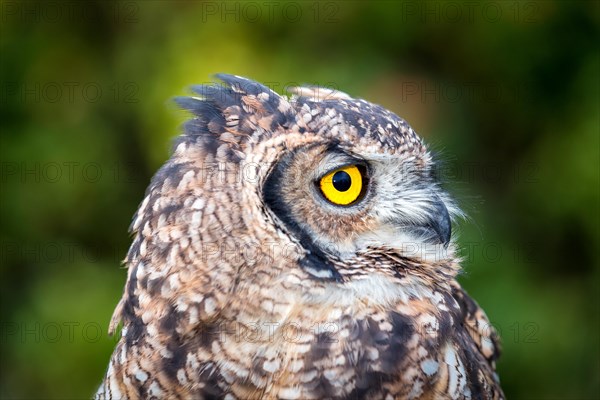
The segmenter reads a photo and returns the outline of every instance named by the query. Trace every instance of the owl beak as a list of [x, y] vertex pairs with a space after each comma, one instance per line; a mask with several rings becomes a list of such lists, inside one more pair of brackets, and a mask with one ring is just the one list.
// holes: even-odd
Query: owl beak
[[405, 215], [392, 221], [397, 227], [406, 232], [413, 235], [417, 240], [436, 245], [440, 244], [447, 248], [451, 239], [451, 219], [448, 211], [443, 201], [436, 196], [435, 200], [428, 204], [427, 213], [424, 219], [422, 217], [419, 222], [414, 221], [407, 223]]
[[448, 210], [442, 201], [439, 198], [433, 205], [433, 209], [426, 227], [432, 231], [436, 244], [443, 244], [446, 248], [450, 242], [451, 234], [451, 221]]

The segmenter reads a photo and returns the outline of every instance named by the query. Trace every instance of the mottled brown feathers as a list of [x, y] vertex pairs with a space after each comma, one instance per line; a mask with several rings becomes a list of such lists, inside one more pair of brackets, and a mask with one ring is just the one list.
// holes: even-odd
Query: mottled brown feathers
[[[193, 114], [175, 145], [173, 155], [155, 175], [132, 222], [133, 242], [126, 258], [129, 276], [111, 323], [111, 332], [122, 322], [121, 335], [96, 398], [301, 399], [503, 399], [495, 369], [499, 348], [497, 336], [481, 308], [465, 293], [455, 279], [460, 269], [450, 231], [450, 220], [461, 213], [432, 175], [433, 163], [425, 145], [405, 121], [381, 107], [343, 93], [314, 87], [290, 89], [295, 95], [288, 98], [246, 78], [218, 74], [223, 83], [193, 87], [196, 96], [177, 99], [178, 103]], [[364, 195], [347, 206], [334, 205], [323, 196], [317, 184], [325, 173], [346, 165], [360, 165], [365, 184]]]

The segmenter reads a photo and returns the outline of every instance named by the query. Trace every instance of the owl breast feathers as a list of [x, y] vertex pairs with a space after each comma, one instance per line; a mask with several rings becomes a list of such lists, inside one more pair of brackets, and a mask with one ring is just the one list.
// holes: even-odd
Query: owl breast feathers
[[180, 105], [194, 114], [175, 143], [173, 155], [155, 175], [132, 222], [133, 242], [126, 258], [128, 279], [111, 323], [111, 332], [122, 322], [121, 335], [96, 398], [342, 399], [347, 398], [388, 399], [503, 399], [495, 369], [499, 348], [497, 337], [485, 314], [455, 281], [460, 270], [451, 233], [451, 221], [461, 213], [436, 180], [434, 162], [422, 140], [405, 121], [381, 107], [339, 92], [315, 87], [291, 89], [292, 97], [281, 96], [261, 84], [237, 76], [217, 75], [225, 83], [192, 87], [197, 96], [176, 99]]

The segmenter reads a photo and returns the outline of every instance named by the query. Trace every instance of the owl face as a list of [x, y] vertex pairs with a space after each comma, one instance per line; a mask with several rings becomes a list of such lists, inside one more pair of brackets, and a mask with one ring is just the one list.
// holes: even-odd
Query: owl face
[[333, 254], [343, 259], [370, 246], [383, 246], [399, 248], [405, 253], [410, 252], [413, 256], [421, 252], [426, 255], [424, 246], [435, 251], [446, 248], [449, 243], [451, 233], [450, 216], [445, 196], [432, 176], [430, 159], [428, 153], [390, 155], [371, 152], [368, 147], [358, 148], [351, 143], [334, 143], [324, 141], [291, 149], [280, 158], [265, 183], [264, 198], [268, 206], [286, 225], [292, 234], [302, 239], [305, 246], [315, 246], [324, 252]]
[[[200, 197], [225, 198], [228, 202], [215, 205], [217, 212], [226, 213], [230, 228], [239, 214], [248, 230], [230, 234], [236, 237], [257, 237], [297, 245], [300, 256], [294, 262], [301, 260], [303, 254], [317, 257], [326, 265], [330, 259], [345, 261], [370, 248], [391, 248], [406, 257], [438, 261], [452, 258], [451, 233], [451, 218], [460, 214], [451, 199], [440, 187], [433, 174], [434, 163], [423, 142], [405, 121], [381, 107], [362, 100], [353, 99], [343, 93], [317, 88], [293, 88], [294, 97], [286, 98], [255, 82], [239, 77], [220, 75], [226, 84], [194, 87], [200, 97], [180, 98], [178, 102], [197, 116], [186, 125], [173, 159], [178, 165], [217, 162], [230, 171], [246, 171], [248, 166], [259, 165], [255, 179], [239, 179], [225, 182], [209, 178], [201, 183]], [[215, 231], [225, 230], [218, 224], [204, 224], [203, 229], [216, 225]]]

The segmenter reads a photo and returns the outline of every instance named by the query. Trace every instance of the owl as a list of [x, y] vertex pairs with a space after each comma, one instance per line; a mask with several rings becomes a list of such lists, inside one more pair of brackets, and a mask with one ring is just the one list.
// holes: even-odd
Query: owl
[[428, 148], [407, 122], [382, 107], [337, 91], [314, 87], [290, 88], [290, 96], [281, 96], [265, 86], [238, 76], [219, 74], [220, 83], [191, 87], [196, 95], [175, 100], [194, 115], [175, 142], [172, 156], [153, 178], [132, 223], [133, 242], [125, 260], [128, 270], [127, 282], [110, 324], [111, 333], [122, 323], [120, 336], [96, 399], [168, 398], [173, 399], [504, 399], [494, 365], [499, 353], [498, 337], [483, 311], [465, 292], [456, 280], [460, 267], [450, 225], [462, 213], [437, 180], [435, 162]]

